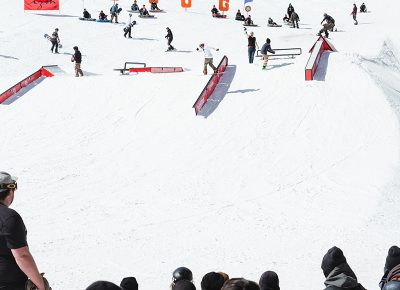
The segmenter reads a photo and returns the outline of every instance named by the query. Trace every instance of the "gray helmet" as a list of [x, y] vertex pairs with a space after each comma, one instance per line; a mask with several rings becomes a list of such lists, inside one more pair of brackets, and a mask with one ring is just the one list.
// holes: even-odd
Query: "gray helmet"
[[173, 276], [173, 281], [176, 282], [182, 280], [186, 280], [191, 281], [193, 280], [193, 276], [191, 270], [185, 267], [180, 267], [175, 270], [174, 269]]

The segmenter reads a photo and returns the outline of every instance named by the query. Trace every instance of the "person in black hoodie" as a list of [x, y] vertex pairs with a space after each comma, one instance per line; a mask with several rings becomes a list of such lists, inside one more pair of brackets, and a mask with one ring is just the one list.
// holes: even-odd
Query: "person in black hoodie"
[[344, 255], [341, 249], [334, 246], [324, 255], [322, 262], [321, 267], [326, 278], [324, 283], [326, 287], [325, 290], [365, 290], [365, 288], [357, 281], [357, 277], [348, 264]]
[[168, 42], [168, 46], [167, 51], [173, 50], [175, 49], [171, 44], [173, 40], [173, 36], [172, 32], [169, 27], [166, 28], [167, 32], [167, 35], [164, 37], [166, 38]]
[[382, 290], [384, 286], [387, 281], [387, 278], [389, 273], [395, 266], [400, 265], [400, 248], [396, 246], [393, 246], [389, 248], [384, 268], [384, 274], [379, 284], [379, 285]]
[[287, 14], [290, 20], [291, 16], [291, 15], [294, 10], [294, 8], [291, 3], [290, 3], [287, 9]]
[[81, 69], [81, 65], [82, 57], [81, 53], [76, 45], [72, 48], [74, 49], [74, 53], [71, 59], [71, 62], [75, 62], [75, 75], [76, 77], [83, 76], [83, 73]]

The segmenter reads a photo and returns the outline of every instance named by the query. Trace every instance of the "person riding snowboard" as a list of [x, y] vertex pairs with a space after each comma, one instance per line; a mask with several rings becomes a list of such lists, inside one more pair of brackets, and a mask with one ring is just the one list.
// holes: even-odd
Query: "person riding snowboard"
[[217, 73], [217, 69], [213, 64], [213, 56], [211, 52], [211, 50], [219, 51], [219, 49], [218, 48], [214, 48], [209, 46], [205, 46], [204, 42], [199, 45], [199, 48], [195, 49], [198, 51], [203, 51], [204, 53], [204, 65], [203, 72], [206, 76], [207, 74], [207, 67], [208, 65], [213, 69], [214, 73]]
[[166, 28], [167, 32], [167, 35], [164, 37], [166, 38], [168, 42], [168, 46], [167, 51], [170, 51], [175, 49], [171, 44], [173, 40], [173, 36], [172, 32], [169, 27]]
[[321, 23], [323, 26], [321, 30], [319, 31], [318, 35], [321, 36], [323, 32], [325, 33], [325, 37], [329, 37], [329, 32], [327, 31], [333, 31], [333, 29], [335, 25], [335, 21], [331, 16], [326, 13], [323, 14], [324, 17]]

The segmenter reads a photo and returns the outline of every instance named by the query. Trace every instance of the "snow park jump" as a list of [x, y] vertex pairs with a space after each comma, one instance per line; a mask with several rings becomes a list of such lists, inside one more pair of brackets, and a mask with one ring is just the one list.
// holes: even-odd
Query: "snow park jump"
[[51, 65], [53, 66], [44, 66], [24, 79], [13, 86], [7, 90], [0, 94], [0, 104], [4, 103], [5, 101], [17, 93], [23, 88], [26, 87], [37, 79], [47, 77], [51, 77], [55, 75], [51, 72], [52, 69], [57, 68], [59, 67], [55, 65]]
[[305, 68], [305, 80], [309, 81], [314, 79], [314, 76], [318, 66], [319, 62], [324, 51], [336, 51], [336, 50], [332, 44], [326, 39], [322, 36], [320, 36], [313, 46], [309, 51], [311, 54]]
[[213, 74], [206, 85], [203, 89], [200, 95], [194, 104], [193, 107], [195, 110], [196, 115], [199, 115], [198, 114], [209, 98], [212, 94], [219, 82], [223, 73], [228, 65], [228, 60], [227, 56], [224, 56], [220, 62], [217, 68], [217, 73]]

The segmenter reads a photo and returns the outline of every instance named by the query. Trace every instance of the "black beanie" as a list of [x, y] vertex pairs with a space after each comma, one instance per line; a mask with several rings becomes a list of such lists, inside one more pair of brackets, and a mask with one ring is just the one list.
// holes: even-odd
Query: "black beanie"
[[346, 258], [345, 258], [341, 249], [335, 246], [328, 250], [328, 251], [324, 256], [322, 262], [321, 267], [325, 276], [326, 278], [334, 268], [339, 265], [346, 262]]
[[126, 277], [121, 281], [120, 286], [123, 290], [138, 290], [138, 285], [137, 281], [135, 277]]
[[388, 272], [392, 270], [396, 265], [400, 264], [400, 248], [396, 246], [392, 246], [388, 251], [388, 255], [386, 259], [385, 268], [385, 272]]
[[120, 290], [122, 289], [113, 283], [106, 281], [96, 281], [86, 288], [86, 290]]
[[259, 281], [259, 285], [261, 290], [278, 290], [280, 289], [279, 284], [279, 279], [277, 274], [273, 271], [265, 271], [261, 276]]
[[179, 281], [175, 283], [172, 290], [196, 290], [196, 288], [192, 282], [185, 280], [179, 280]]
[[221, 274], [214, 272], [210, 272], [203, 276], [201, 283], [201, 289], [204, 290], [220, 290], [222, 287], [225, 281], [223, 276]]

